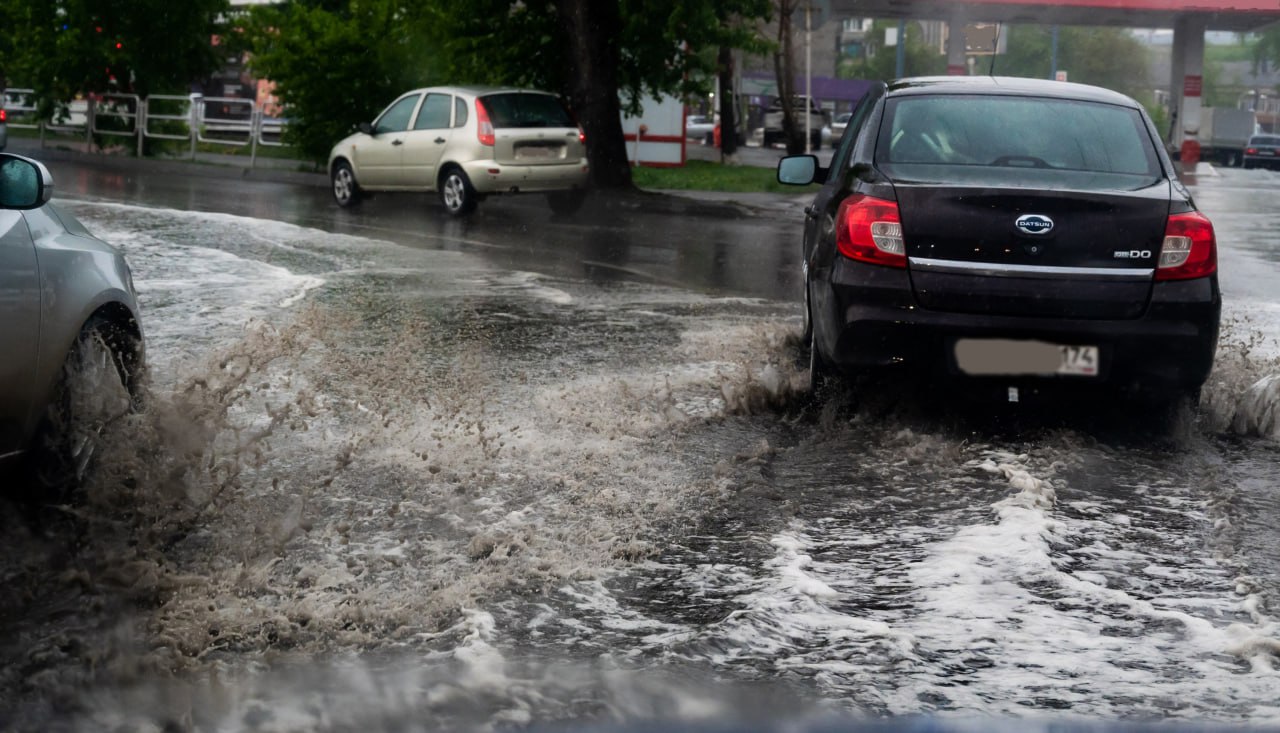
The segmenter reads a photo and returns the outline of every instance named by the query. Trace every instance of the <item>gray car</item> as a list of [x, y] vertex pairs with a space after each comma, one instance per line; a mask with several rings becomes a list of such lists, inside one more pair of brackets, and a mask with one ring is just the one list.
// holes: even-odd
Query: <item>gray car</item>
[[57, 492], [73, 489], [84, 479], [104, 432], [135, 405], [145, 361], [137, 298], [129, 269], [121, 252], [90, 234], [74, 217], [50, 203], [53, 189], [52, 174], [40, 163], [20, 156], [0, 153], [0, 318], [0, 438], [0, 462], [23, 473], [23, 488]]

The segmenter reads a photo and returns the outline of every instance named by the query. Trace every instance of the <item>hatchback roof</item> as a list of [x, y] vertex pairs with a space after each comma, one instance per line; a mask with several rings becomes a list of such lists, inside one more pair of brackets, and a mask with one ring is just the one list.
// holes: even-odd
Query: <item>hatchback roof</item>
[[1098, 102], [1133, 107], [1139, 106], [1135, 100], [1123, 94], [1099, 87], [1081, 84], [1019, 77], [977, 76], [936, 76], [898, 79], [887, 86], [890, 96], [901, 96], [919, 94], [988, 94], [1047, 97]]
[[435, 92], [479, 96], [496, 93], [525, 93], [558, 96], [553, 93], [540, 90], [516, 87], [473, 85], [444, 85], [415, 89], [410, 92]]

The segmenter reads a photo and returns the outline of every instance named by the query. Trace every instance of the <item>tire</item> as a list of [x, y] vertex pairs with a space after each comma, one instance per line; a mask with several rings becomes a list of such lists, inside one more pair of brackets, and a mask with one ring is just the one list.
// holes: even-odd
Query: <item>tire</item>
[[808, 273], [808, 262], [802, 262], [804, 296], [803, 301], [804, 319], [801, 340], [805, 343], [812, 343], [813, 331], [813, 324], [811, 307], [810, 287]]
[[440, 181], [439, 194], [442, 205], [451, 216], [458, 217], [466, 216], [474, 211], [478, 202], [478, 195], [463, 170], [456, 167], [451, 167], [445, 171]]
[[807, 390], [811, 398], [817, 398], [823, 393], [833, 377], [833, 371], [822, 354], [816, 339], [816, 334], [811, 331], [809, 339], [809, 365]]
[[135, 339], [122, 329], [96, 316], [86, 324], [68, 354], [53, 399], [45, 411], [30, 459], [30, 487], [40, 495], [31, 498], [41, 501], [63, 501], [81, 489], [91, 473], [108, 431], [135, 408], [135, 392], [139, 379], [135, 357], [137, 346]]
[[349, 208], [358, 204], [364, 196], [358, 184], [350, 164], [344, 160], [340, 160], [334, 166], [331, 173], [332, 192], [335, 200], [340, 207]]
[[553, 213], [558, 216], [570, 216], [578, 212], [584, 204], [586, 197], [586, 192], [580, 188], [575, 190], [552, 192], [547, 195], [549, 205]]

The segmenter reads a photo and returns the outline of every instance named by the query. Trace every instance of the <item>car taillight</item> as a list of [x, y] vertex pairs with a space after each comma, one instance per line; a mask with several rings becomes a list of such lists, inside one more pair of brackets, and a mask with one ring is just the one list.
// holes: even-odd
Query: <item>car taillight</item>
[[7, 113], [4, 109], [0, 109], [0, 122], [7, 122]]
[[579, 125], [578, 132], [578, 138], [580, 143], [585, 144], [585, 133]]
[[1212, 223], [1199, 212], [1169, 215], [1155, 277], [1157, 281], [1182, 280], [1209, 276], [1216, 272], [1216, 239]]
[[1245, 153], [1251, 155], [1256, 155], [1259, 149], [1251, 147], [1250, 148], [1246, 148]]
[[895, 202], [855, 194], [845, 199], [838, 210], [836, 228], [838, 250], [845, 256], [858, 261], [905, 269], [907, 262], [898, 207]]
[[477, 124], [478, 140], [480, 144], [488, 146], [494, 146], [496, 142], [494, 126], [492, 124], [487, 110], [481, 100], [477, 99], [475, 103], [476, 110]]

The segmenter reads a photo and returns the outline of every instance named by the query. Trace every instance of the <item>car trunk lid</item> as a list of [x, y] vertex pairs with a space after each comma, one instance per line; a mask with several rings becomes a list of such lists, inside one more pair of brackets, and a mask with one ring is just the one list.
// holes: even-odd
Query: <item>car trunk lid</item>
[[585, 147], [578, 127], [559, 99], [549, 94], [533, 92], [501, 92], [480, 97], [494, 128], [494, 160], [503, 165], [535, 166], [564, 164], [580, 160], [585, 157]]
[[913, 288], [921, 306], [934, 310], [1002, 315], [1049, 315], [1076, 318], [1137, 318], [1147, 307], [1169, 210], [1170, 186], [1166, 180], [1135, 191], [1081, 191], [901, 184], [895, 185]]

